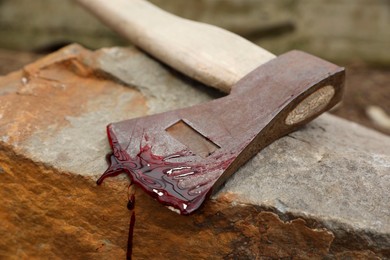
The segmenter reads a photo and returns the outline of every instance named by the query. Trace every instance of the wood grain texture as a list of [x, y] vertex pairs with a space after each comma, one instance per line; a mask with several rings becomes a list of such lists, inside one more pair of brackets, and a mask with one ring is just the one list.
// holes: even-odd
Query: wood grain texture
[[75, 0], [93, 13], [113, 29], [136, 45], [155, 57], [190, 77], [200, 81], [205, 84], [219, 89], [224, 92], [228, 92], [235, 83], [260, 65], [276, 57], [269, 52], [241, 37], [218, 27], [181, 18], [166, 12], [143, 0]]

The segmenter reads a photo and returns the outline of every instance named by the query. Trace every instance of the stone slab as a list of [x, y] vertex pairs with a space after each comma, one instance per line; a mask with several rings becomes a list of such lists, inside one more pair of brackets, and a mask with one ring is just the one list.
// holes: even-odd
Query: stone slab
[[[12, 167], [17, 168], [17, 162], [10, 162], [11, 154], [30, 160], [32, 164], [50, 169], [51, 174], [63, 174], [87, 177], [92, 189], [94, 180], [106, 169], [105, 154], [110, 150], [106, 141], [105, 126], [111, 122], [196, 104], [221, 96], [221, 94], [182, 76], [134, 48], [109, 48], [91, 52], [77, 45], [72, 45], [66, 48], [27, 66], [22, 70], [0, 78], [0, 146], [4, 159], [3, 172], [12, 172]], [[273, 212], [286, 221], [296, 218], [304, 219], [310, 228], [319, 229], [325, 228], [335, 236], [330, 247], [352, 250], [371, 250], [381, 256], [389, 254], [390, 238], [389, 186], [390, 182], [390, 138], [356, 124], [325, 114], [302, 129], [277, 141], [262, 151], [237, 172], [214, 198], [215, 204], [222, 200], [228, 201], [229, 207], [255, 206], [257, 211], [261, 209]], [[153, 208], [146, 216], [163, 214]], [[204, 216], [204, 210], [194, 218]], [[49, 185], [56, 185], [54, 181]]]

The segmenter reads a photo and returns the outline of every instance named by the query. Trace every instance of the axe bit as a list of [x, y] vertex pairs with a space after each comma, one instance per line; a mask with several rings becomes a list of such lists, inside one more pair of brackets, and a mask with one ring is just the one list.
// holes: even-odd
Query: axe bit
[[180, 18], [164, 11], [143, 0], [76, 0], [122, 35], [147, 52], [181, 72], [208, 85], [230, 93], [226, 96], [203, 104], [159, 114], [113, 123], [107, 126], [108, 137], [113, 153], [108, 156], [110, 166], [96, 183], [101, 184], [106, 177], [117, 175], [122, 172], [126, 172], [133, 182], [162, 203], [183, 214], [189, 214], [199, 208], [207, 197], [220, 186], [242, 165], [267, 145], [304, 125], [332, 107], [341, 100], [344, 84], [345, 72], [343, 68], [301, 51], [291, 51], [277, 57], [237, 35], [217, 27]]

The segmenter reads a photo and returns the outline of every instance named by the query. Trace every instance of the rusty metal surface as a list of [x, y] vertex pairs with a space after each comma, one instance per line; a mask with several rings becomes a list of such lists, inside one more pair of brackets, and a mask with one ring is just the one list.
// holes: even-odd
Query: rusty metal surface
[[[333, 106], [341, 100], [344, 81], [344, 69], [313, 56], [297, 51], [291, 51], [259, 67], [241, 80], [234, 86], [230, 95], [204, 104], [150, 116], [110, 124], [107, 128], [110, 143], [113, 150], [110, 167], [100, 180], [99, 184], [106, 177], [116, 175], [124, 170], [133, 181], [162, 203], [179, 210], [183, 214], [188, 214], [199, 208], [205, 198], [221, 185], [239, 167], [268, 144], [302, 126]], [[181, 121], [187, 125], [204, 138], [219, 147], [206, 157], [194, 153], [187, 145], [180, 142], [166, 130]], [[322, 105], [321, 109], [312, 113], [307, 113], [307, 117], [301, 119], [295, 124], [286, 124], [286, 117], [308, 97], [312, 100], [318, 90], [332, 85], [334, 91], [327, 103]], [[310, 101], [306, 109], [316, 104]]]

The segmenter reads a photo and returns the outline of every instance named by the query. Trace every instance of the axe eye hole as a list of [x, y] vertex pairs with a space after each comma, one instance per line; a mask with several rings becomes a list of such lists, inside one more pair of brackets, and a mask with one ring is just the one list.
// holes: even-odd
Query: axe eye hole
[[285, 120], [285, 125], [293, 125], [301, 122], [319, 113], [324, 109], [325, 109], [335, 94], [335, 90], [334, 87], [330, 85], [325, 86], [320, 88], [308, 96], [297, 105], [295, 107], [288, 115]]

